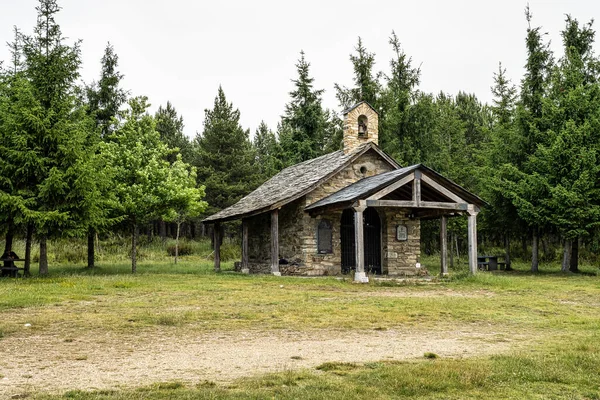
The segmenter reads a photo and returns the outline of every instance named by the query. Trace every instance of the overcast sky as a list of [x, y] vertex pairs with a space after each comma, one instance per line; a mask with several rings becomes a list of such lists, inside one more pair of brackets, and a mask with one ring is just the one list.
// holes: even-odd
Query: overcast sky
[[[142, 0], [59, 0], [62, 10], [57, 18], [63, 33], [71, 41], [82, 39], [82, 78], [86, 83], [98, 79], [101, 59], [107, 42], [111, 42], [119, 56], [120, 70], [125, 76], [122, 85], [134, 95], [147, 95], [154, 109], [170, 100], [184, 118], [186, 135], [192, 137], [202, 129], [205, 109], [212, 107], [218, 86], [222, 85], [229, 101], [241, 111], [241, 125], [253, 132], [262, 119], [274, 130], [294, 85], [289, 81], [296, 76], [295, 66], [300, 50], [304, 50], [317, 88], [325, 89], [323, 100], [326, 107], [340, 112], [334, 93], [334, 82], [351, 86], [353, 74], [349, 58], [360, 35], [368, 51], [376, 53], [376, 70], [387, 71], [392, 52], [387, 40], [394, 29], [405, 51], [422, 70], [421, 91], [454, 93], [460, 90], [475, 93], [484, 103], [491, 100], [490, 86], [499, 61], [506, 67], [513, 82], [518, 83], [523, 73], [526, 26], [524, 11], [527, 1], [516, 0], [492, 1], [425, 1], [353, 1], [306, 0], [293, 2], [258, 0], [252, 1]], [[561, 51], [560, 31], [567, 13], [583, 22], [600, 17], [600, 0], [549, 1], [529, 0], [535, 25], [542, 25], [558, 58]], [[0, 42], [12, 41], [12, 27], [16, 24], [24, 33], [31, 33], [36, 20], [36, 0], [0, 0]], [[8, 60], [8, 49], [4, 45], [0, 50], [0, 60]]]

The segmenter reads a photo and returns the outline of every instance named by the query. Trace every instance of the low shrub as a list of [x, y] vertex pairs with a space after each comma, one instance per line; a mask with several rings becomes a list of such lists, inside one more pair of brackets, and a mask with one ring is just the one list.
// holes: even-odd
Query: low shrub
[[[181, 256], [191, 255], [195, 253], [193, 247], [190, 243], [186, 242], [180, 242], [178, 248], [178, 255]], [[167, 246], [167, 254], [172, 257], [175, 256], [176, 250], [176, 246], [175, 244], [171, 244]]]

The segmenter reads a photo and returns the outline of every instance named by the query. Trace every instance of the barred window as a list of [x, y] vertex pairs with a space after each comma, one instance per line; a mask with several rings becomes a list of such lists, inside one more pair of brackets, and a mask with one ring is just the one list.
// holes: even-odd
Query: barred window
[[322, 219], [319, 224], [317, 233], [318, 251], [319, 254], [328, 254], [333, 252], [332, 245], [332, 225], [331, 221], [326, 219]]

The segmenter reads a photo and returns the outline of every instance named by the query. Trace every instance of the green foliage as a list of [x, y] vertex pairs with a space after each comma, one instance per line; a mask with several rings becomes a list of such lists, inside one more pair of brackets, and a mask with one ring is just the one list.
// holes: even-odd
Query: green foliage
[[298, 74], [298, 78], [294, 80], [295, 88], [290, 94], [291, 100], [285, 107], [285, 111], [279, 127], [279, 138], [283, 152], [283, 163], [287, 166], [318, 157], [323, 154], [326, 138], [329, 114], [322, 108], [321, 101], [323, 90], [313, 89], [313, 79], [309, 74], [310, 65], [306, 60], [303, 50], [296, 66]]
[[100, 80], [86, 87], [85, 90], [88, 106], [88, 112], [96, 119], [96, 124], [103, 138], [115, 130], [115, 123], [114, 118], [116, 118], [121, 107], [127, 100], [128, 93], [123, 89], [119, 87], [123, 75], [117, 71], [118, 63], [118, 56], [114, 51], [114, 47], [108, 42], [101, 62], [102, 66]]
[[227, 102], [223, 89], [219, 87], [218, 93], [215, 99], [213, 108], [205, 111], [204, 131], [194, 140], [195, 152], [193, 165], [197, 168], [198, 182], [205, 186], [206, 200], [209, 205], [206, 211], [209, 215], [233, 204], [256, 187], [260, 181], [260, 175], [255, 163], [255, 153], [249, 140], [249, 132], [243, 129], [239, 124], [240, 114], [239, 110], [233, 108], [232, 104]]
[[168, 160], [172, 163], [177, 159], [177, 153], [182, 155], [182, 160], [188, 163], [192, 161], [193, 157], [191, 143], [183, 131], [184, 126], [183, 119], [177, 112], [171, 103], [168, 101], [165, 107], [159, 106], [159, 108], [155, 114], [156, 128], [160, 135], [161, 140], [170, 148], [178, 150], [168, 156]]
[[276, 136], [268, 127], [264, 121], [262, 121], [255, 133], [253, 143], [254, 148], [256, 152], [256, 163], [263, 180], [265, 180], [273, 176], [283, 168], [283, 164], [281, 160], [282, 156], [282, 150]]
[[355, 49], [356, 53], [350, 55], [350, 61], [352, 62], [354, 71], [354, 87], [350, 88], [336, 84], [334, 85], [336, 92], [336, 97], [342, 109], [348, 108], [361, 101], [366, 101], [377, 110], [379, 110], [379, 99], [381, 91], [381, 85], [379, 81], [380, 74], [375, 74], [373, 70], [375, 63], [375, 53], [369, 53], [364, 46], [361, 38], [359, 36], [357, 45]]

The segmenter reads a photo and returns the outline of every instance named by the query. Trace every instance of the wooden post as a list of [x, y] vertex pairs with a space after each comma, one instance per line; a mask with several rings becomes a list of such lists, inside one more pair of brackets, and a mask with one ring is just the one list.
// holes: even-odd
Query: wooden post
[[213, 230], [214, 244], [214, 268], [215, 272], [220, 272], [220, 256], [221, 234], [221, 227], [219, 222], [215, 222]]
[[440, 233], [441, 257], [441, 275], [444, 276], [448, 275], [448, 251], [447, 232], [447, 228], [448, 216], [442, 216], [441, 219]]
[[273, 275], [281, 276], [279, 269], [279, 252], [278, 229], [278, 210], [276, 209], [271, 212], [271, 268]]
[[420, 207], [421, 197], [421, 175], [422, 177], [421, 171], [418, 170], [414, 172], [415, 178], [413, 182], [413, 202], [415, 203], [416, 207]]
[[468, 208], [468, 247], [469, 265], [469, 269], [471, 274], [475, 274], [477, 271], [477, 229], [476, 218], [478, 213], [478, 209], [474, 206], [470, 204]]
[[354, 216], [355, 236], [355, 250], [356, 266], [354, 282], [368, 282], [365, 272], [364, 267], [364, 242], [363, 219], [363, 213], [366, 208], [366, 204], [362, 203], [359, 200], [359, 205], [352, 208], [355, 210]]
[[241, 272], [247, 274], [249, 273], [249, 265], [248, 242], [248, 223], [247, 219], [243, 219], [242, 222], [242, 261]]

